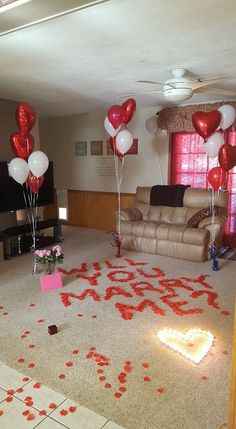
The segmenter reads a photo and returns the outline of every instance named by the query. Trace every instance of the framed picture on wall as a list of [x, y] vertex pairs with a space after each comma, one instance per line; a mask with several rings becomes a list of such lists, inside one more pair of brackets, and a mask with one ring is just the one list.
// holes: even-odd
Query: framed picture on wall
[[102, 155], [103, 155], [103, 141], [99, 140], [100, 141], [91, 141], [90, 144], [90, 154], [93, 155], [97, 155], [95, 156]]
[[75, 156], [87, 156], [87, 141], [78, 141], [76, 142], [75, 143]]
[[132, 140], [134, 141], [133, 142], [131, 147], [127, 153], [125, 154], [130, 155], [137, 155], [138, 153], [138, 139], [136, 138]]

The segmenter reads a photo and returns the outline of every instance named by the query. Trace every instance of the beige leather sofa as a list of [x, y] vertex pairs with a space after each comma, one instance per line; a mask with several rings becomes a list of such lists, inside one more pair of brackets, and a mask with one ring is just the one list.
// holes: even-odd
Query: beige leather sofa
[[[136, 193], [134, 207], [120, 211], [120, 221], [121, 247], [125, 249], [168, 256], [183, 259], [195, 261], [203, 261], [209, 258], [209, 246], [214, 238], [218, 248], [222, 245], [224, 226], [227, 217], [228, 197], [228, 193], [224, 191], [215, 192], [215, 204], [216, 210], [213, 223], [212, 220], [212, 214], [205, 217], [202, 212], [207, 212], [212, 204], [212, 191], [200, 188], [187, 188], [184, 193], [182, 207], [174, 207], [155, 205], [150, 206], [150, 197], [151, 187], [138, 187]], [[191, 226], [196, 217], [199, 221], [195, 227]]]

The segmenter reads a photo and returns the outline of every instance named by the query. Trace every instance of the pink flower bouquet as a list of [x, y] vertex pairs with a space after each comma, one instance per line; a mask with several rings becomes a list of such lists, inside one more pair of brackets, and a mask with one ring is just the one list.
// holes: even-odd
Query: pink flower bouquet
[[46, 274], [51, 274], [53, 273], [55, 269], [56, 263], [60, 263], [59, 264], [63, 263], [64, 256], [60, 245], [54, 245], [51, 250], [43, 249], [45, 250], [36, 250], [35, 253], [36, 258], [36, 262], [41, 264], [44, 265]]

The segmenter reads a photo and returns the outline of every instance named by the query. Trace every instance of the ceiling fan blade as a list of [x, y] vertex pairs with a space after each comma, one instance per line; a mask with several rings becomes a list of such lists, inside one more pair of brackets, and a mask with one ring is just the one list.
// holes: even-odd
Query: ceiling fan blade
[[205, 86], [212, 85], [219, 82], [224, 80], [231, 79], [230, 77], [221, 77], [217, 78], [205, 80], [203, 79], [199, 79], [196, 81], [188, 82], [192, 89], [193, 90], [200, 88]]
[[206, 87], [202, 87], [192, 91], [195, 93], [207, 93], [216, 94], [229, 95], [233, 96], [236, 95], [236, 92], [230, 91], [231, 90], [226, 90], [218, 88], [213, 88], [215, 87], [210, 88]]
[[119, 98], [124, 98], [138, 95], [153, 94], [163, 93], [162, 92], [162, 90], [158, 90], [160, 91], [151, 91], [139, 92], [127, 94], [120, 96], [116, 97]]
[[145, 80], [138, 80], [135, 82], [142, 83], [155, 84], [159, 84], [164, 85], [164, 83], [162, 82], [153, 81]]

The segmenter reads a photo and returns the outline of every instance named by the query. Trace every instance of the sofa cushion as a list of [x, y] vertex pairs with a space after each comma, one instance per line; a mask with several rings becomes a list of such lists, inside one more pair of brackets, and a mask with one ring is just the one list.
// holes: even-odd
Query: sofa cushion
[[156, 206], [150, 206], [147, 217], [148, 220], [160, 221], [165, 223], [184, 224], [186, 223], [186, 218], [188, 210], [188, 208], [184, 207], [176, 207]]
[[[212, 216], [212, 207], [206, 207], [208, 208], [203, 208], [199, 210], [192, 216], [188, 219], [187, 223], [187, 227], [190, 228], [197, 228], [200, 222], [204, 219]], [[215, 216], [218, 212], [217, 207], [214, 208]]]

